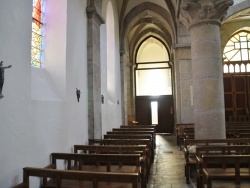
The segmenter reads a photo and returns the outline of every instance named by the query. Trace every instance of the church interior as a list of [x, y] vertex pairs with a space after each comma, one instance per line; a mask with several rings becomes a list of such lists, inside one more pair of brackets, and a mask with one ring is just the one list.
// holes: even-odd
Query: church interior
[[[225, 187], [248, 187], [250, 183], [249, 163], [250, 157], [250, 0], [52, 0], [9, 0], [0, 2], [0, 79], [0, 152], [0, 188], [73, 187], [69, 181], [79, 182], [77, 187], [121, 188], [200, 187], [216, 187], [216, 179], [220, 180], [229, 176], [228, 181]], [[217, 175], [212, 172], [209, 159], [218, 164], [226, 161], [235, 166], [235, 171], [229, 175], [227, 169], [216, 166]], [[83, 159], [88, 165], [96, 162], [105, 170], [84, 170]], [[161, 165], [164, 170], [178, 169], [170, 175], [175, 181], [160, 173]], [[112, 162], [120, 167], [112, 172]], [[188, 150], [194, 146], [195, 151]], [[107, 167], [100, 164], [107, 163]], [[79, 185], [85, 181], [89, 183]]]

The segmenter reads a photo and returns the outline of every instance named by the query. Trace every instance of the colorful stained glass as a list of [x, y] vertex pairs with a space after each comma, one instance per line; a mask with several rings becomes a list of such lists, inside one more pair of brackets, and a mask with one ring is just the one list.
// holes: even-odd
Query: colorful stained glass
[[31, 65], [35, 67], [42, 68], [44, 68], [43, 57], [43, 36], [44, 24], [43, 20], [44, 8], [44, 0], [33, 0], [33, 4], [32, 23], [32, 31], [31, 50]]

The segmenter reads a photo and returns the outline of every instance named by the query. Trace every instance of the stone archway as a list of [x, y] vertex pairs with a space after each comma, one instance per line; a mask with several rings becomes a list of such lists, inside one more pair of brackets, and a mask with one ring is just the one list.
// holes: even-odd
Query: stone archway
[[[146, 2], [140, 4], [134, 7], [125, 15], [127, 3], [129, 3], [126, 0], [123, 5], [122, 10], [123, 19], [120, 19], [120, 29], [121, 27], [120, 36], [121, 65], [122, 80], [123, 106], [123, 116], [125, 117], [123, 121], [125, 124], [130, 120], [135, 119], [135, 98], [134, 87], [133, 83], [134, 77], [133, 73], [134, 67], [134, 59], [136, 55], [136, 49], [142, 41], [146, 38], [150, 36], [154, 36], [160, 38], [163, 42], [168, 47], [169, 51], [172, 51], [173, 42], [176, 38], [176, 26], [171, 16], [172, 16], [167, 10], [160, 6], [154, 3]], [[133, 32], [133, 34], [130, 33]]]

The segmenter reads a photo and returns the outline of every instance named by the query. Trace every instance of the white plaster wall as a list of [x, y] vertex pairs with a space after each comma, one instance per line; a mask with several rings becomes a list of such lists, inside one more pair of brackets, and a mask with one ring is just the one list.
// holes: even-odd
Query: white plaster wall
[[[57, 74], [55, 68], [54, 72], [48, 72], [48, 75], [54, 73], [58, 75], [57, 79], [64, 78], [65, 89], [61, 91], [66, 93], [64, 100], [56, 100], [52, 98], [49, 100], [32, 100], [31, 95], [31, 78], [30, 55], [32, 8], [32, 0], [11, 0], [0, 2], [1, 11], [0, 12], [0, 57], [6, 65], [10, 64], [14, 65], [11, 69], [7, 69], [5, 73], [5, 82], [3, 90], [4, 98], [0, 99], [0, 124], [1, 128], [0, 135], [0, 164], [1, 168], [0, 173], [0, 188], [9, 188], [22, 181], [22, 168], [26, 166], [43, 167], [49, 164], [50, 153], [55, 152], [71, 152], [74, 144], [86, 144], [88, 139], [87, 116], [87, 70], [86, 66], [87, 60], [86, 50], [87, 42], [86, 0], [76, 0], [72, 1], [62, 0], [57, 0], [67, 8], [67, 15], [66, 46], [63, 63], [66, 68], [64, 73]], [[81, 90], [81, 96], [79, 104], [77, 103], [75, 89], [77, 88]], [[31, 187], [37, 187], [38, 179], [31, 180]], [[56, 57], [51, 54], [51, 59], [60, 59], [56, 53]]]
[[114, 16], [114, 22], [115, 24], [114, 29], [115, 34], [114, 39], [115, 37], [114, 50], [115, 48], [114, 55], [114, 74], [112, 77], [114, 78], [113, 83], [115, 88], [116, 89], [112, 90], [116, 92], [112, 93], [108, 93], [112, 91], [107, 90], [108, 80], [107, 81], [108, 75], [107, 76], [108, 71], [107, 60], [109, 59], [107, 55], [107, 38], [106, 40], [107, 32], [107, 25], [103, 24], [101, 27], [101, 87], [102, 95], [104, 95], [104, 104], [102, 104], [102, 135], [116, 127], [118, 127], [122, 124], [121, 111], [121, 83], [120, 64], [119, 41], [119, 26], [118, 13], [116, 8], [117, 6], [115, 0], [104, 0], [102, 7], [102, 17], [106, 20], [108, 2], [112, 3], [113, 10]]

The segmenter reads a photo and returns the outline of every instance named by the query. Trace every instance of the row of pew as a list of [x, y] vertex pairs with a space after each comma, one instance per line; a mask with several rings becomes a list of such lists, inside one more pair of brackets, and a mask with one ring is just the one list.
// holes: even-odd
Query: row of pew
[[41, 188], [50, 188], [54, 187], [59, 188], [87, 188], [105, 188], [146, 188], [150, 173], [151, 165], [154, 159], [155, 145], [155, 125], [123, 125], [118, 128], [112, 130], [103, 135], [103, 139], [89, 139], [89, 145], [74, 145], [74, 153], [50, 153], [51, 163], [43, 168], [27, 167], [23, 168], [23, 182], [12, 188], [30, 188], [30, 177], [37, 177], [41, 178]]
[[[230, 185], [235, 185], [235, 187], [239, 187], [242, 182], [247, 186], [250, 186], [250, 125], [247, 123], [234, 123], [226, 124], [226, 139], [195, 139], [194, 134], [194, 124], [189, 124], [177, 125], [179, 126], [177, 134], [177, 143], [184, 154], [185, 158], [185, 171], [186, 183], [190, 183], [191, 176], [191, 172], [195, 173], [197, 186], [199, 188], [211, 188], [218, 185], [222, 186], [224, 185], [218, 184], [218, 179], [221, 184], [225, 180], [227, 181], [223, 183], [230, 183]], [[181, 145], [183, 144], [183, 150]]]
[[[226, 125], [226, 138], [250, 138], [250, 122], [227, 122]], [[176, 124], [176, 134], [177, 144], [180, 148], [180, 151], [182, 148], [184, 138], [185, 139], [194, 139], [195, 134], [194, 123], [178, 123], [180, 124]]]

